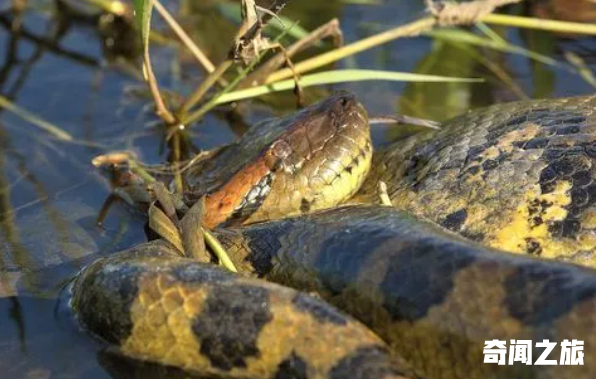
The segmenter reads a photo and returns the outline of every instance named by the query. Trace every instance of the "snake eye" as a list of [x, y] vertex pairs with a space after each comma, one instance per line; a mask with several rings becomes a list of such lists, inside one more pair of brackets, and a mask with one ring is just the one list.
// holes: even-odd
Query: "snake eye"
[[281, 167], [283, 163], [283, 160], [290, 156], [293, 151], [291, 147], [286, 141], [282, 140], [278, 140], [271, 145], [265, 155], [265, 161], [267, 165], [271, 171], [275, 171]]
[[271, 147], [271, 151], [274, 156], [280, 159], [284, 159], [288, 157], [292, 152], [292, 148], [291, 147], [287, 142], [283, 140], [279, 140], [279, 141], [274, 142]]

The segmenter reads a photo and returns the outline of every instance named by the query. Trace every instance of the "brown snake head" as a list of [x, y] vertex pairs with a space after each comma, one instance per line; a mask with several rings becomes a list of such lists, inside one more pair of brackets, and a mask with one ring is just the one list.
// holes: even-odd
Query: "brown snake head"
[[251, 158], [249, 153], [243, 154], [240, 141], [218, 157], [225, 164], [243, 159], [241, 168], [229, 176], [229, 180], [207, 195], [205, 225], [212, 227], [224, 223], [228, 225], [274, 219], [334, 206], [352, 196], [359, 188], [370, 167], [372, 152], [367, 112], [351, 93], [342, 92], [336, 94], [268, 127], [275, 132], [258, 131], [247, 137], [263, 140], [263, 147], [255, 149], [257, 153]]

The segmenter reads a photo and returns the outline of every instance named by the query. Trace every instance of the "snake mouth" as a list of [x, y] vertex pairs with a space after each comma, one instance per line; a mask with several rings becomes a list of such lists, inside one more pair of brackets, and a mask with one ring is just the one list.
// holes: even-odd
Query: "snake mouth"
[[267, 141], [252, 160], [245, 163], [227, 182], [207, 196], [205, 225], [212, 227], [221, 224], [230, 225], [268, 220], [334, 206], [352, 196], [358, 189], [369, 170], [372, 152], [367, 112], [352, 93], [339, 92], [281, 121], [278, 127], [280, 131]]

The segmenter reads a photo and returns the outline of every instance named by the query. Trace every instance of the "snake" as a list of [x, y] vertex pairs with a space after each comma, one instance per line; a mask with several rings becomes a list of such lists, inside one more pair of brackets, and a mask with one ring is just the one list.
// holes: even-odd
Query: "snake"
[[[596, 137], [595, 96], [504, 103], [472, 111], [445, 122], [439, 131], [414, 133], [373, 152], [367, 113], [352, 93], [339, 92], [284, 119], [269, 121], [251, 128], [242, 138], [193, 167], [186, 178], [192, 190], [183, 195], [189, 204], [205, 195], [206, 220], [240, 272], [236, 274], [180, 255], [171, 243], [158, 239], [97, 260], [79, 272], [71, 288], [71, 306], [81, 326], [126, 357], [176, 368], [200, 377], [233, 378], [399, 378], [403, 379], [592, 378], [596, 375], [596, 361], [590, 359], [596, 346], [596, 279], [594, 254], [596, 243]], [[509, 351], [510, 364], [485, 363], [484, 343], [495, 339], [512, 344], [531, 341], [525, 363]], [[561, 365], [562, 341], [583, 340], [584, 364]], [[377, 183], [384, 182], [393, 207], [380, 203]], [[552, 362], [546, 365], [532, 364], [540, 359]]]

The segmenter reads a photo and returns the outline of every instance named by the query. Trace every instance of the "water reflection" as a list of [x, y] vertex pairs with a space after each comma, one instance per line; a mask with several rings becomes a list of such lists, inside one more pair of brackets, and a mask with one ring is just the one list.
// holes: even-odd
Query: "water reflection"
[[[110, 377], [97, 366], [96, 360], [82, 359], [97, 349], [90, 340], [70, 327], [60, 321], [57, 312], [55, 300], [42, 299], [25, 297], [0, 298], [0, 357], [0, 369], [4, 377], [11, 378], [68, 378], [83, 377], [97, 379], [106, 379]], [[58, 342], [56, 336], [61, 336]]]

